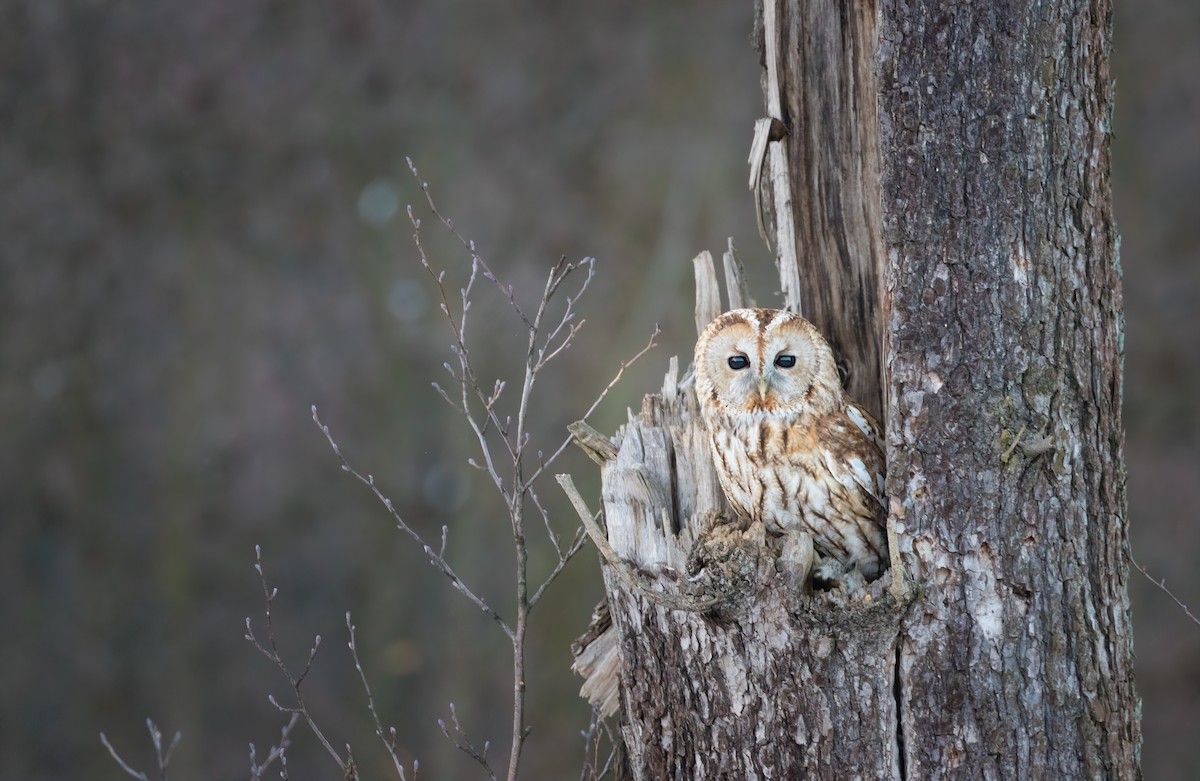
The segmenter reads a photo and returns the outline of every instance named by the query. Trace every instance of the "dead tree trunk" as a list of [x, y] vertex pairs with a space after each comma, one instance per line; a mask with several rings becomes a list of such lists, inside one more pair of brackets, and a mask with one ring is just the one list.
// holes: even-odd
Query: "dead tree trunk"
[[[1107, 2], [1018, 1], [981, 5], [765, 0], [760, 24], [768, 118], [759, 124], [753, 157], [787, 304], [799, 308], [825, 332], [848, 365], [851, 394], [884, 412], [893, 569], [863, 593], [796, 594], [777, 572], [774, 544], [727, 523], [692, 391], [674, 371], [614, 439], [576, 432], [602, 468], [605, 538], [600, 537], [609, 610], [576, 653], [590, 699], [620, 707], [629, 771], [638, 779], [747, 778], [1139, 778], [1139, 704], [1133, 683], [1121, 418], [1121, 293], [1109, 185], [1111, 12]], [[698, 321], [715, 314], [715, 276], [699, 258]], [[735, 280], [727, 302], [735, 306], [745, 296]]]

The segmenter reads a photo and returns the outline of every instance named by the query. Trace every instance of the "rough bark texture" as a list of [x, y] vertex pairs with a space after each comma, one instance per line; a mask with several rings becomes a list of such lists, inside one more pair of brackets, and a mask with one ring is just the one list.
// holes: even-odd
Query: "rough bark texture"
[[1127, 590], [1127, 531], [1121, 412], [1122, 341], [1121, 292], [1109, 185], [1112, 89], [1108, 63], [1111, 35], [1110, 3], [1059, 0], [948, 7], [938, 2], [882, 2], [879, 33], [882, 182], [886, 276], [889, 496], [904, 563], [927, 592], [901, 630], [900, 681], [907, 777], [1137, 778], [1140, 739]]
[[[1139, 703], [1133, 682], [1121, 417], [1121, 293], [1108, 177], [1112, 86], [1108, 71], [1111, 13], [1107, 2], [1009, 2], [984, 5], [769, 1], [761, 16], [768, 110], [789, 132], [757, 139], [767, 195], [779, 228], [794, 225], [805, 311], [853, 364], [849, 383], [865, 402], [882, 355], [893, 568], [864, 595], [795, 593], [780, 582], [773, 543], [727, 522], [692, 393], [673, 376], [617, 436], [603, 467], [604, 513], [614, 554], [626, 565], [604, 567], [629, 766], [635, 778], [962, 778], [1139, 779]], [[796, 266], [779, 240], [782, 290], [795, 294]], [[703, 281], [701, 307], [711, 308], [716, 284]]]

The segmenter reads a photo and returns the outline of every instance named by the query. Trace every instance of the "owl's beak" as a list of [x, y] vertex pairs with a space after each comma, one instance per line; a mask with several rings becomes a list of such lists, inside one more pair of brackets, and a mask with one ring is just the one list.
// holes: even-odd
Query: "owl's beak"
[[756, 386], [760, 397], [765, 397], [768, 385], [768, 381], [766, 377], [761, 377], [757, 379]]

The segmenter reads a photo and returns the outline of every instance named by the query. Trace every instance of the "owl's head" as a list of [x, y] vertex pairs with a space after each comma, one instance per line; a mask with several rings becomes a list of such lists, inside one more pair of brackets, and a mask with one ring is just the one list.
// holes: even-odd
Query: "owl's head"
[[695, 352], [695, 373], [696, 391], [704, 410], [728, 414], [761, 412], [776, 415], [788, 415], [806, 412], [823, 413], [830, 411], [842, 400], [842, 390], [831, 348], [810, 322], [785, 310], [763, 309], [738, 309], [721, 314], [707, 326], [698, 339]]

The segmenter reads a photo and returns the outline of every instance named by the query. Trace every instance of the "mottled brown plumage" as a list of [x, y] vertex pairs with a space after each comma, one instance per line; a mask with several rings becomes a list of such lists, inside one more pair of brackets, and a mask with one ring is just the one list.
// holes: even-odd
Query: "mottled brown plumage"
[[800, 529], [811, 534], [816, 551], [826, 558], [817, 573], [830, 580], [856, 566], [867, 580], [877, 578], [887, 566], [883, 480], [885, 467], [878, 425], [868, 413], [844, 395], [830, 347], [809, 322], [784, 310], [740, 309], [724, 313], [707, 326], [695, 345], [695, 383], [703, 417], [710, 433], [712, 453], [722, 487], [733, 510], [779, 535]]

